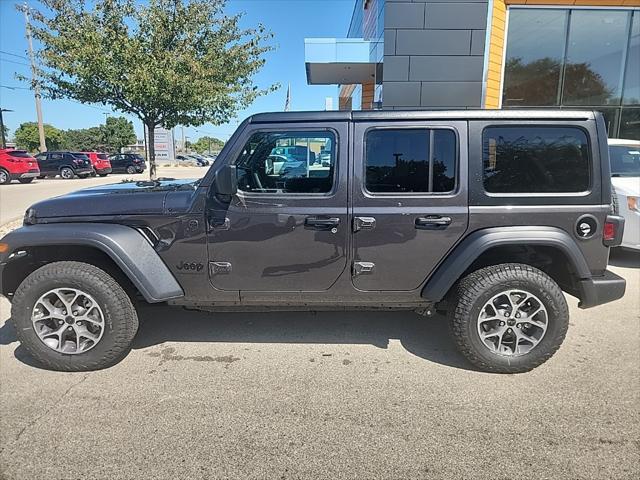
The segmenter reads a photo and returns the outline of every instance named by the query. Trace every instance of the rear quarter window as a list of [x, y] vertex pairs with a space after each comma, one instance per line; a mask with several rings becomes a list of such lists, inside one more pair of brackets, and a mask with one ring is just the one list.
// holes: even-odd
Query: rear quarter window
[[490, 193], [502, 194], [523, 193], [575, 193], [588, 191], [590, 187], [591, 156], [589, 144], [586, 133], [578, 127], [546, 126], [497, 126], [485, 128], [483, 132], [483, 181], [485, 190]]

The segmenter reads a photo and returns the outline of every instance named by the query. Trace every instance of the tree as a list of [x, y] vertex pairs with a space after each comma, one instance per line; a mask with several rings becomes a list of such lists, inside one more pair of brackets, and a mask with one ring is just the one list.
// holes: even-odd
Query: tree
[[260, 24], [255, 28], [244, 29], [239, 26], [241, 15], [225, 16], [223, 11], [227, 0], [150, 0], [142, 5], [132, 0], [97, 0], [90, 2], [75, 0], [40, 0], [45, 9], [31, 13], [36, 21], [32, 32], [42, 46], [36, 54], [41, 66], [36, 76], [44, 94], [51, 98], [69, 98], [86, 103], [103, 103], [140, 118], [147, 128], [151, 179], [155, 178], [154, 130], [157, 125], [172, 129], [175, 125], [198, 126], [208, 122], [215, 124], [225, 123], [259, 96], [275, 90], [276, 84], [262, 90], [252, 84], [252, 79], [265, 63], [264, 54], [274, 48], [265, 42], [273, 36]]
[[135, 143], [137, 139], [133, 124], [134, 123], [123, 117], [108, 117], [103, 128], [101, 126], [104, 144], [104, 149], [110, 152], [120, 152], [122, 147]]
[[77, 151], [99, 151], [104, 150], [105, 141], [102, 127], [91, 127], [86, 129], [71, 129], [63, 132], [63, 139], [61, 147], [66, 150]]
[[[39, 140], [38, 127], [36, 122], [24, 122], [16, 130], [14, 136], [17, 146], [17, 147], [25, 149], [31, 152], [37, 151], [40, 144]], [[63, 132], [56, 128], [48, 124], [44, 124], [45, 142], [48, 150], [55, 150], [59, 148], [63, 140]]]
[[200, 138], [194, 143], [189, 147], [199, 153], [202, 153], [212, 151], [217, 151], [221, 150], [225, 143], [221, 140], [214, 137], [205, 136]]

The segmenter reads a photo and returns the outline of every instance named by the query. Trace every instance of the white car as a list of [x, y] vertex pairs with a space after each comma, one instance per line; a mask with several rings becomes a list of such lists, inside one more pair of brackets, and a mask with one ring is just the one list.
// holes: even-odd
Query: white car
[[621, 247], [640, 251], [640, 141], [617, 139], [608, 139], [609, 146], [613, 193], [614, 211], [625, 218], [624, 234]]

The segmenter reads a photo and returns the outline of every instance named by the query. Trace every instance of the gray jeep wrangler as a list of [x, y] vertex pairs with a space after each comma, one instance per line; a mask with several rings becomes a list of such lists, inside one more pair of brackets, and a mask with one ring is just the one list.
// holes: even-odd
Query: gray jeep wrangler
[[41, 202], [27, 209], [23, 226], [0, 240], [0, 292], [12, 302], [12, 315], [22, 345], [47, 368], [70, 371], [107, 368], [127, 354], [138, 327], [135, 301], [160, 302], [204, 310], [253, 309], [411, 309], [424, 314], [447, 313], [455, 345], [478, 369], [494, 372], [525, 372], [543, 363], [561, 346], [570, 321], [563, 291], [578, 298], [583, 309], [622, 298], [626, 281], [607, 270], [609, 248], [620, 244], [624, 220], [610, 213], [611, 187], [605, 124], [600, 114], [589, 111], [505, 111], [369, 112], [311, 112], [258, 114], [245, 119], [201, 181], [165, 179], [94, 187]]

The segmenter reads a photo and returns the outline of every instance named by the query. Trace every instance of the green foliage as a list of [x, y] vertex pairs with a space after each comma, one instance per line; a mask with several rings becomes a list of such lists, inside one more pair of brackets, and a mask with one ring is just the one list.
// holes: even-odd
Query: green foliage
[[[38, 151], [40, 143], [39, 142], [39, 136], [37, 122], [24, 122], [16, 130], [14, 136], [17, 147], [33, 152]], [[63, 132], [60, 130], [48, 124], [44, 124], [45, 142], [48, 150], [54, 150], [59, 149], [63, 141]]]
[[200, 138], [194, 143], [189, 146], [193, 150], [199, 153], [211, 152], [216, 151], [220, 151], [224, 145], [223, 141], [214, 137], [205, 136]]
[[104, 140], [104, 147], [106, 151], [113, 152], [120, 152], [121, 148], [125, 147], [136, 142], [137, 138], [134, 128], [133, 123], [124, 117], [108, 117], [104, 126], [101, 126]]
[[64, 131], [61, 148], [65, 150], [76, 151], [100, 151], [104, 150], [104, 139], [102, 127], [91, 127], [86, 129], [72, 129]]
[[149, 0], [143, 4], [131, 0], [95, 0], [91, 2], [76, 0], [41, 0], [46, 13], [36, 12], [33, 33], [42, 46], [37, 55], [41, 66], [38, 76], [43, 93], [51, 98], [70, 98], [83, 102], [108, 104], [121, 111], [136, 115], [144, 122], [148, 129], [151, 165], [150, 174], [154, 178], [155, 168], [152, 136], [155, 126], [173, 127], [177, 125], [198, 126], [208, 122], [219, 124], [227, 122], [256, 98], [273, 90], [276, 86], [260, 89], [253, 85], [252, 79], [265, 63], [264, 54], [274, 48], [264, 43], [273, 36], [261, 25], [246, 30], [238, 26], [242, 15], [224, 16], [225, 0]]

